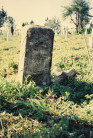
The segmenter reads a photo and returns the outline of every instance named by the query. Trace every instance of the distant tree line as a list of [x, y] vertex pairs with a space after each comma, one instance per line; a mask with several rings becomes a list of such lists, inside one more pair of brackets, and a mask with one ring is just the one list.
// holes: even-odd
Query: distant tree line
[[[92, 9], [90, 6], [89, 2], [86, 2], [86, 0], [72, 0], [72, 1], [71, 5], [63, 7], [64, 11], [62, 14], [62, 16], [65, 20], [66, 19], [69, 17], [71, 21], [75, 26], [77, 34], [78, 33], [79, 33], [83, 32], [86, 26], [90, 21], [91, 17], [93, 17], [93, 15], [90, 15], [89, 11]], [[2, 7], [0, 11], [0, 26], [1, 28], [6, 20], [7, 22], [7, 18], [11, 24], [11, 30], [12, 34], [13, 34], [15, 19], [14, 21], [13, 17], [9, 16], [8, 18], [7, 13], [6, 11], [5, 11], [3, 7]], [[59, 19], [55, 17], [54, 17], [51, 19], [50, 19], [47, 17], [45, 21], [44, 27], [45, 26], [49, 27], [53, 29], [55, 30], [53, 31], [58, 30], [56, 31], [60, 30], [61, 25], [60, 25], [61, 23]], [[32, 20], [29, 22], [31, 23], [25, 22], [22, 23], [22, 27], [23, 27], [29, 24], [34, 24], [34, 21]]]
[[55, 32], [55, 30], [59, 31], [60, 29], [61, 24], [60, 26], [61, 23], [60, 20], [58, 18], [54, 17], [52, 19], [48, 19], [48, 16], [45, 20], [45, 22], [44, 26], [50, 27], [50, 28], [54, 29]]
[[31, 23], [25, 22], [22, 23], [22, 27], [23, 27], [30, 24], [34, 24], [34, 21], [32, 20], [29, 22]]
[[13, 35], [14, 29], [14, 25], [15, 21], [13, 17], [9, 16], [7, 16], [7, 12], [5, 11], [3, 7], [2, 7], [0, 11], [0, 27], [3, 27], [4, 22], [6, 22], [8, 20], [10, 22], [11, 26], [11, 31]]
[[[51, 19], [48, 18], [48, 16], [45, 20], [45, 22], [44, 26], [50, 27], [51, 28], [55, 30], [53, 31], [58, 30], [56, 31], [60, 30], [60, 23], [61, 23], [59, 19], [55, 17], [54, 17]], [[22, 27], [23, 27], [30, 24], [34, 24], [34, 21], [32, 20], [29, 22], [31, 23], [25, 22], [22, 23]]]

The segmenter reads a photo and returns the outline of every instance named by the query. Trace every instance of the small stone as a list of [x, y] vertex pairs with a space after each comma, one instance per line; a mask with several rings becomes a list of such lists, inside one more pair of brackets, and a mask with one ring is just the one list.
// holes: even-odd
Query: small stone
[[[75, 77], [76, 73], [75, 69], [73, 68], [67, 71], [61, 72], [62, 71], [57, 72], [56, 73], [57, 69], [54, 70], [54, 72], [56, 75], [56, 76], [53, 80], [52, 78], [52, 82], [58, 81], [58, 83], [62, 84], [64, 82], [69, 78], [67, 77]], [[59, 72], [60, 72], [60, 73], [59, 74]]]
[[76, 74], [76, 72], [74, 68], [71, 69], [65, 72], [66, 76], [70, 77], [74, 77]]
[[52, 73], [56, 76], [58, 76], [62, 74], [62, 72], [60, 68], [59, 70], [56, 66], [52, 71]]

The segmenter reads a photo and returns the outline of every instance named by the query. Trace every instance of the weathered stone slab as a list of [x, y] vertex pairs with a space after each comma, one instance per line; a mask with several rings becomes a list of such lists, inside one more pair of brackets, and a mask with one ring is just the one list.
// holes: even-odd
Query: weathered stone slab
[[91, 37], [89, 39], [89, 47], [92, 48], [93, 48], [93, 27], [92, 30]]
[[28, 81], [29, 82], [32, 78], [35, 81], [36, 85], [49, 85], [51, 83], [50, 74], [51, 64], [52, 60], [52, 56], [53, 42], [54, 34], [53, 30], [48, 28], [37, 26], [29, 26], [22, 29], [24, 29], [22, 35], [21, 47], [20, 56], [19, 66], [18, 75], [19, 81], [22, 83], [25, 79], [26, 76]]
[[12, 41], [12, 36], [11, 29], [11, 25], [9, 21], [7, 21], [7, 41]]

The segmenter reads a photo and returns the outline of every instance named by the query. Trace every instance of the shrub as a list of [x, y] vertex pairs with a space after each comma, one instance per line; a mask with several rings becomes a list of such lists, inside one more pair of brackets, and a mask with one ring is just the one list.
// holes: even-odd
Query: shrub
[[8, 64], [8, 68], [12, 73], [16, 73], [18, 70], [18, 64], [17, 64], [13, 61]]

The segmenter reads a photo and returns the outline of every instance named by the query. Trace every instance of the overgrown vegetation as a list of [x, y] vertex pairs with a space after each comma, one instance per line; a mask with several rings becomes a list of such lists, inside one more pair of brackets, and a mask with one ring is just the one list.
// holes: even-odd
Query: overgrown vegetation
[[[89, 138], [93, 137], [93, 74], [93, 69], [92, 65], [93, 57], [93, 50], [89, 48], [90, 58], [91, 56], [91, 62], [88, 61], [87, 53], [84, 42], [84, 39], [82, 35], [73, 35], [69, 36], [69, 38], [65, 40], [63, 35], [59, 36], [55, 36], [54, 45], [53, 58], [52, 71], [55, 66], [63, 71], [70, 70], [68, 69], [74, 68], [76, 71], [76, 76], [73, 78], [69, 77], [64, 83], [60, 84], [56, 81], [48, 87], [41, 88], [39, 87], [35, 87], [35, 83], [32, 81], [28, 84], [24, 84], [22, 85], [14, 80], [15, 76], [17, 79], [17, 69], [19, 54], [20, 46], [20, 37], [18, 36], [13, 38], [14, 42], [6, 42], [1, 35], [0, 37], [0, 71], [0, 128], [0, 137], [14, 137], [16, 138], [21, 137], [25, 138], [25, 137], [29, 138], [33, 137], [38, 138], [38, 137], [43, 138], [43, 137], [48, 138], [75, 138], [82, 137]], [[88, 43], [89, 36], [88, 34], [87, 39]], [[52, 79], [54, 77], [52, 73], [51, 75]], [[12, 76], [12, 78], [9, 77]]]

